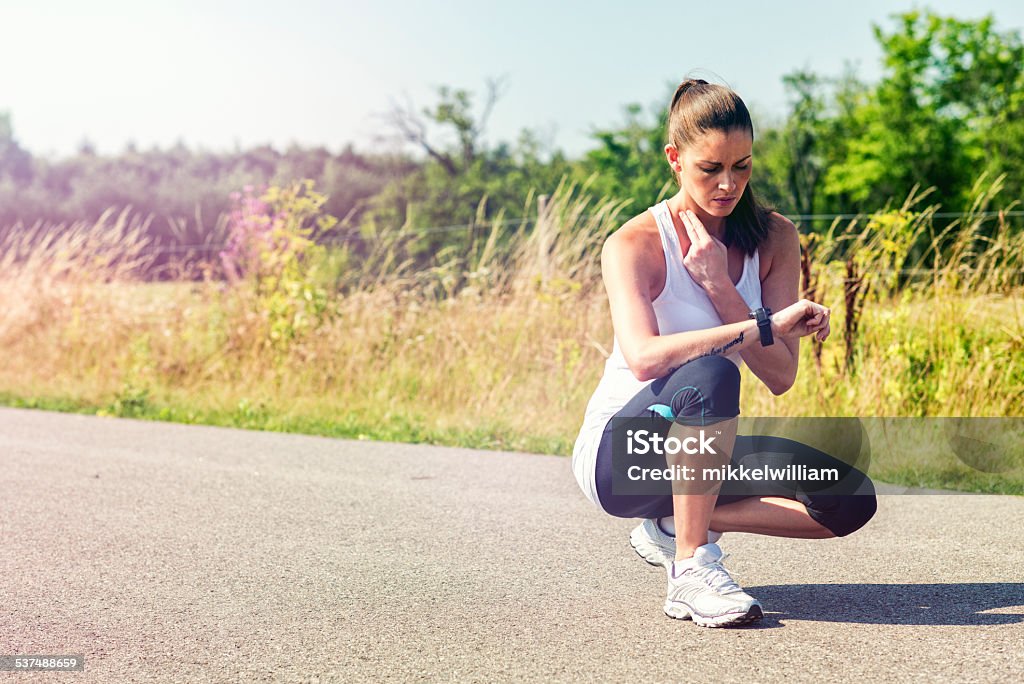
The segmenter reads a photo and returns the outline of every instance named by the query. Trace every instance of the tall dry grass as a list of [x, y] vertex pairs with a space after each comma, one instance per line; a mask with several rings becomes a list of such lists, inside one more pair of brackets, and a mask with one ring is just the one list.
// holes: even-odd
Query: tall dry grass
[[[478, 220], [470, 249], [440, 255], [430, 268], [413, 269], [400, 236], [379, 236], [359, 261], [340, 247], [329, 251], [316, 272], [332, 293], [322, 325], [294, 339], [284, 354], [268, 342], [268, 322], [248, 291], [216, 281], [147, 283], [139, 275], [148, 257], [144, 221], [109, 213], [93, 225], [12, 229], [0, 241], [5, 312], [0, 337], [8, 361], [0, 371], [0, 389], [6, 403], [165, 419], [494, 448], [568, 453], [613, 341], [599, 265], [600, 243], [625, 220], [622, 204], [588, 197], [586, 189], [563, 183], [536, 212], [533, 197], [527, 201], [528, 221]], [[1024, 411], [1024, 329], [1021, 312], [1024, 233], [987, 211], [999, 189], [998, 181], [978, 188], [978, 201], [962, 219], [937, 231], [936, 204], [916, 192], [898, 209], [835, 225], [806, 249], [816, 300], [833, 307], [833, 335], [820, 349], [804, 340], [796, 386], [777, 398], [745, 371], [741, 409], [745, 416], [1021, 416]], [[855, 315], [852, 337], [843, 341], [844, 320]]]

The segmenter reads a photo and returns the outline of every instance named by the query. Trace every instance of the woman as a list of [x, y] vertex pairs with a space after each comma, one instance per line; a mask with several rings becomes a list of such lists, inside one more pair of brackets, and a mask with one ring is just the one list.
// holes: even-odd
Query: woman
[[[761, 619], [762, 605], [738, 586], [721, 564], [720, 533], [732, 531], [810, 539], [844, 536], [862, 527], [876, 512], [874, 490], [863, 473], [857, 496], [816, 495], [794, 485], [774, 496], [728, 492], [708, 482], [688, 483], [682, 476], [666, 490], [623, 493], [621, 483], [633, 451], [624, 456], [621, 419], [645, 418], [659, 423], [662, 435], [701, 444], [702, 456], [663, 455], [662, 463], [675, 466], [727, 465], [746, 453], [774, 451], [751, 437], [736, 436], [741, 367], [743, 363], [777, 396], [791, 388], [797, 374], [800, 338], [813, 334], [823, 342], [830, 334], [830, 309], [798, 297], [800, 249], [797, 230], [789, 220], [758, 205], [748, 184], [752, 169], [753, 125], [741, 98], [724, 86], [691, 79], [679, 85], [670, 104], [665, 156], [680, 189], [675, 195], [628, 221], [605, 241], [601, 258], [604, 279], [616, 338], [602, 378], [590, 401], [573, 453], [573, 472], [587, 497], [612, 516], [646, 518], [631, 534], [630, 543], [643, 558], [668, 570], [665, 614], [704, 626], [741, 625]], [[812, 447], [784, 440], [811, 462], [835, 461]], [[712, 425], [714, 446], [703, 432]]]

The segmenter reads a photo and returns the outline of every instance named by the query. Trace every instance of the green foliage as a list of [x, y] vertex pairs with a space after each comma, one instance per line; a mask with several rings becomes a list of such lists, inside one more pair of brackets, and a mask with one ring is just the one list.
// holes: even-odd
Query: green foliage
[[[783, 82], [790, 99], [790, 115], [782, 127], [768, 130], [755, 141], [756, 185], [763, 195], [783, 213], [809, 215], [834, 210], [828, 203], [823, 186], [826, 173], [835, 164], [842, 161], [845, 143], [851, 134], [851, 110], [868, 89], [849, 72], [838, 78], [824, 77], [808, 71], [800, 70], [784, 76]], [[821, 228], [823, 224], [807, 221], [814, 228]]]
[[[292, 147], [282, 152], [266, 146], [220, 153], [190, 150], [181, 144], [168, 149], [136, 150], [132, 145], [116, 156], [97, 155], [84, 148], [77, 155], [62, 159], [34, 158], [19, 147], [12, 134], [5, 139], [4, 118], [0, 118], [0, 230], [19, 222], [30, 225], [39, 221], [52, 224], [95, 220], [111, 208], [131, 207], [136, 215], [154, 216], [148, 230], [154, 244], [170, 247], [185, 245], [210, 245], [218, 248], [225, 238], [223, 220], [231, 208], [230, 193], [244, 186], [285, 185], [301, 178], [311, 178], [327, 198], [324, 211], [343, 218], [348, 226], [356, 225], [369, 200], [388, 183], [411, 172], [416, 164], [401, 156], [360, 154], [349, 147], [336, 154], [321, 148]], [[180, 252], [170, 251], [156, 255], [154, 272]], [[215, 256], [208, 247], [201, 254], [207, 257]]]
[[287, 347], [292, 340], [316, 328], [323, 322], [327, 304], [327, 292], [316, 284], [315, 265], [323, 260], [324, 248], [310, 239], [314, 231], [327, 232], [338, 222], [336, 218], [321, 213], [326, 197], [314, 191], [312, 179], [283, 188], [272, 186], [263, 197], [279, 217], [274, 223], [271, 234], [275, 248], [262, 251], [262, 277], [257, 284], [258, 297], [270, 317], [270, 337], [278, 346]]
[[[851, 71], [836, 79], [798, 70], [783, 79], [790, 96], [790, 113], [785, 125], [763, 135], [760, 145], [754, 142], [758, 183], [782, 210], [798, 214], [871, 213], [885, 208], [891, 198], [908, 196], [914, 187], [932, 188], [946, 211], [966, 210], [976, 195], [972, 186], [979, 177], [993, 178], [1005, 172], [1005, 197], [1020, 197], [1024, 175], [1024, 83], [1021, 75], [1024, 53], [1018, 32], [997, 33], [991, 16], [977, 21], [963, 21], [930, 13], [910, 12], [894, 16], [893, 30], [873, 27], [883, 53], [884, 77], [875, 85], [862, 84]], [[828, 221], [812, 222], [815, 232], [827, 227]]]
[[[592, 135], [600, 145], [587, 153], [575, 169], [575, 179], [582, 182], [597, 174], [590, 186], [595, 195], [623, 200], [632, 200], [633, 208], [658, 201], [676, 191], [676, 187], [662, 149], [666, 143], [667, 112], [664, 107], [651, 106], [650, 112], [652, 120], [648, 122], [642, 118], [643, 108], [635, 103], [624, 107], [626, 122], [621, 128], [598, 130]], [[665, 101], [670, 99], [671, 91]]]
[[283, 352], [288, 350], [294, 341], [315, 330], [325, 321], [328, 295], [321, 283], [320, 266], [325, 262], [326, 248], [313, 241], [312, 235], [329, 233], [338, 223], [337, 219], [323, 211], [327, 198], [313, 189], [313, 181], [307, 179], [284, 187], [271, 186], [256, 201], [253, 197], [238, 198], [241, 204], [232, 215], [231, 245], [222, 256], [230, 273], [235, 274], [235, 285], [244, 288], [253, 295], [254, 311], [266, 318], [268, 339], [273, 347]]
[[399, 112], [400, 125], [410, 141], [416, 142], [427, 152], [428, 158], [408, 175], [394, 180], [370, 201], [359, 231], [367, 240], [377, 240], [400, 231], [414, 237], [404, 245], [405, 256], [422, 265], [429, 264], [442, 249], [463, 253], [479, 239], [475, 227], [502, 215], [521, 217], [534, 209], [524, 205], [538, 192], [550, 192], [572, 169], [560, 150], [549, 151], [534, 132], [524, 128], [515, 144], [501, 143], [492, 148], [485, 145], [481, 138], [487, 112], [476, 116], [472, 111], [473, 94], [441, 86], [438, 90], [439, 103], [422, 111], [432, 124], [458, 141], [446, 147], [426, 140], [425, 124], [407, 112]]
[[892, 197], [905, 195], [912, 186], [934, 187], [948, 208], [965, 208], [973, 181], [983, 172], [1010, 171], [1019, 190], [1023, 168], [1017, 151], [1024, 131], [1024, 100], [1021, 96], [1024, 50], [1018, 32], [996, 33], [991, 16], [979, 21], [962, 21], [914, 11], [895, 16], [896, 28], [889, 34], [877, 25], [874, 32], [883, 50], [885, 71], [881, 83], [861, 96], [855, 106], [843, 115], [846, 137], [832, 140], [842, 151], [842, 157], [829, 167], [825, 179], [825, 193], [834, 198], [851, 200], [857, 210], [874, 210]]

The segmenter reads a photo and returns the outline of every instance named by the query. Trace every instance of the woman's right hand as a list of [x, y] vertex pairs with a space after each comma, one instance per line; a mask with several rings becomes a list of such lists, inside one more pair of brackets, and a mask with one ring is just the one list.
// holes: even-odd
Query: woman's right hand
[[773, 336], [787, 338], [798, 338], [817, 333], [819, 341], [824, 341], [830, 333], [830, 310], [822, 305], [806, 299], [802, 299], [771, 315]]

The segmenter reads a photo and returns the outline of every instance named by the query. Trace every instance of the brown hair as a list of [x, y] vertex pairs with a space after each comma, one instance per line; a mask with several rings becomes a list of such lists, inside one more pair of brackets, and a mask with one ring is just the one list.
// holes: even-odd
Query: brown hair
[[[699, 137], [712, 130], [727, 132], [736, 129], [748, 131], [753, 139], [753, 125], [749, 112], [741, 98], [731, 89], [699, 79], [687, 79], [677, 87], [669, 108], [667, 130], [668, 142], [680, 149], [695, 142]], [[749, 181], [734, 211], [726, 218], [725, 245], [737, 244], [747, 255], [752, 255], [756, 249], [767, 237], [771, 209], [758, 202]], [[676, 175], [677, 184], [680, 178]]]

